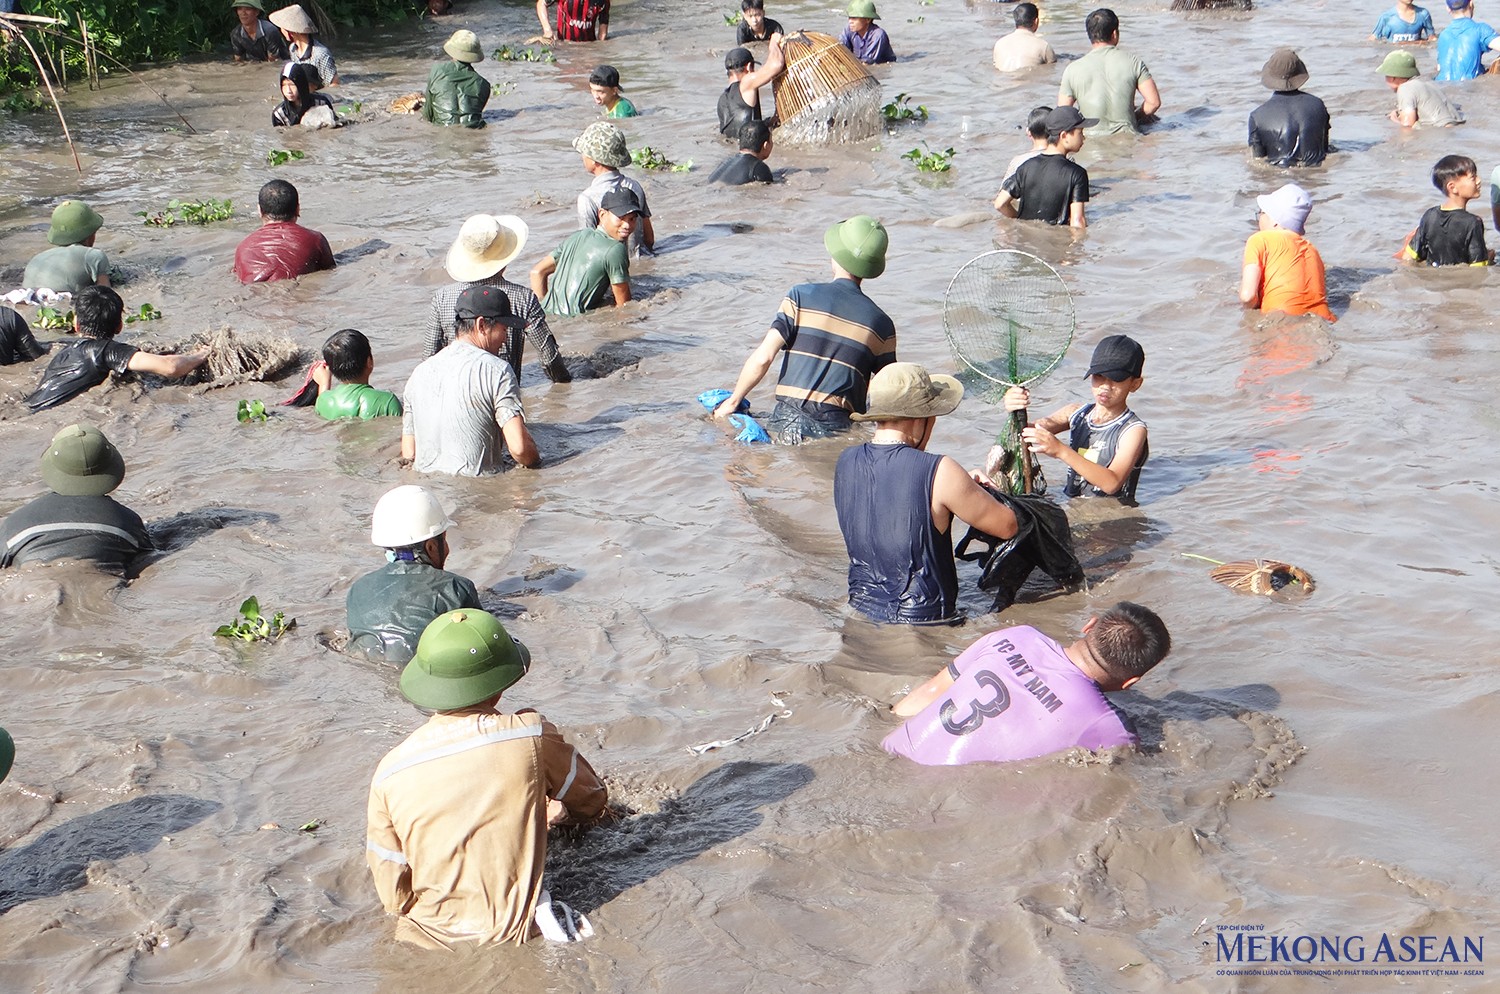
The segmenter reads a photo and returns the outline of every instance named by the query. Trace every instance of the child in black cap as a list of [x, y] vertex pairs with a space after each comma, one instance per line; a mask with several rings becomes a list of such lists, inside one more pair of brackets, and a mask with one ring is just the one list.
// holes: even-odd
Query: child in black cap
[[604, 108], [606, 118], [621, 118], [637, 116], [637, 110], [630, 100], [621, 96], [620, 76], [617, 69], [609, 65], [599, 65], [591, 73], [589, 79], [589, 88], [595, 103]]
[[[1143, 384], [1144, 349], [1134, 340], [1122, 334], [1104, 338], [1095, 349], [1086, 377], [1090, 377], [1094, 403], [1066, 405], [1023, 430], [1023, 437], [1031, 451], [1059, 459], [1069, 467], [1064, 492], [1069, 496], [1113, 496], [1133, 504], [1140, 471], [1149, 455], [1146, 423], [1127, 407], [1128, 397]], [[1007, 412], [1027, 408], [1030, 398], [1025, 387], [1013, 387], [1004, 395]], [[1067, 430], [1070, 434], [1066, 443], [1056, 436]]]

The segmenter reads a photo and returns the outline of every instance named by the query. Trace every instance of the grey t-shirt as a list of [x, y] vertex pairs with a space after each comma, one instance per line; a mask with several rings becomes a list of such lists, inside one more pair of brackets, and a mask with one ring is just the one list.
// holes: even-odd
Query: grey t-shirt
[[1139, 82], [1153, 78], [1144, 61], [1113, 46], [1093, 49], [1067, 66], [1061, 80], [1060, 95], [1075, 98], [1079, 111], [1087, 118], [1098, 118], [1100, 123], [1089, 131], [1098, 135], [1139, 130], [1134, 116], [1134, 98]]
[[[647, 219], [652, 216], [644, 188], [638, 181], [615, 170], [600, 173], [579, 196], [576, 204], [580, 228], [595, 228], [598, 224], [598, 217], [602, 200], [609, 192], [622, 187], [634, 193], [641, 206], [640, 216]], [[644, 249], [644, 223], [637, 223], [629, 237], [628, 246], [630, 258], [638, 258]]]
[[1414, 77], [1401, 84], [1396, 91], [1397, 109], [1402, 114], [1412, 111], [1416, 111], [1418, 124], [1433, 127], [1447, 126], [1464, 123], [1464, 116], [1435, 83], [1420, 77]]
[[84, 287], [95, 284], [101, 275], [107, 275], [111, 269], [105, 253], [96, 248], [76, 244], [49, 249], [33, 257], [27, 265], [23, 277], [23, 286], [32, 289], [47, 288], [57, 292], [77, 293]]
[[403, 391], [403, 434], [415, 438], [414, 468], [417, 472], [475, 476], [499, 470], [502, 443], [499, 428], [515, 417], [524, 417], [516, 379], [507, 361], [459, 338], [414, 369]]

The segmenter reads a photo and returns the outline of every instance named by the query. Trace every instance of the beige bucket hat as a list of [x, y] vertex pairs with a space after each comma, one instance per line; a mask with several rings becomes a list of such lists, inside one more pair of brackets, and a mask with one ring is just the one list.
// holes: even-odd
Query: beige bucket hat
[[528, 227], [520, 218], [512, 215], [498, 216], [482, 214], [472, 216], [464, 222], [446, 257], [445, 267], [450, 277], [459, 282], [476, 282], [494, 276], [519, 255], [528, 238]]
[[269, 15], [270, 22], [275, 26], [291, 33], [308, 35], [319, 33], [316, 25], [300, 4], [294, 4], [275, 11]]
[[866, 413], [850, 415], [856, 421], [896, 420], [946, 415], [954, 411], [961, 401], [964, 390], [957, 378], [940, 374], [931, 374], [922, 366], [912, 363], [897, 362], [884, 367], [871, 378], [868, 389]]

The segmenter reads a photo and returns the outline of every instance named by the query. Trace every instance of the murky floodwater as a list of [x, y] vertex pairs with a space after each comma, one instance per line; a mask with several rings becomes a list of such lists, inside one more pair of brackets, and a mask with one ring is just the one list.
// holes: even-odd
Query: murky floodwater
[[[1127, 5], [1123, 41], [1152, 65], [1165, 102], [1163, 125], [1147, 138], [1091, 141], [1080, 155], [1095, 188], [1087, 237], [1004, 221], [935, 228], [936, 219], [987, 208], [1029, 107], [1053, 101], [1059, 68], [997, 80], [988, 47], [1010, 24], [1009, 6], [884, 0], [880, 9], [903, 61], [880, 70], [888, 98], [906, 91], [933, 116], [867, 147], [777, 152], [787, 181], [770, 189], [709, 191], [702, 180], [726, 150], [712, 139], [729, 4], [618, 4], [608, 44], [560, 50], [557, 65], [482, 64], [498, 90], [485, 131], [440, 130], [375, 110], [420, 84], [450, 30], [472, 26], [490, 49], [536, 32], [531, 7], [515, 2], [335, 45], [364, 122], [334, 134], [272, 131], [276, 68], [198, 63], [146, 72], [199, 131], [191, 135], [149, 91], [123, 80], [67, 101], [87, 172], [79, 180], [46, 118], [0, 119], [0, 266], [15, 279], [61, 196], [84, 196], [109, 220], [99, 240], [128, 280], [125, 303], [159, 306], [158, 341], [218, 327], [290, 333], [311, 349], [339, 327], [363, 328], [377, 344], [376, 385], [398, 389], [417, 359], [443, 251], [470, 212], [519, 212], [533, 229], [514, 279], [569, 232], [584, 176], [568, 143], [594, 116], [585, 77], [597, 60], [616, 64], [643, 115], [624, 129], [694, 171], [645, 175], [665, 253], [636, 267], [638, 300], [620, 311], [553, 324], [564, 351], [599, 355], [607, 376], [555, 387], [529, 365], [522, 386], [546, 467], [479, 480], [426, 479], [457, 518], [453, 561], [539, 662], [513, 697], [563, 724], [640, 818], [554, 851], [559, 895], [590, 911], [600, 936], [585, 945], [440, 957], [395, 946], [363, 867], [365, 789], [377, 759], [422, 719], [396, 692], [395, 672], [330, 653], [315, 637], [340, 626], [348, 583], [380, 560], [364, 539], [374, 499], [413, 476], [396, 468], [397, 424], [330, 425], [284, 410], [263, 426], [235, 423], [238, 398], [282, 399], [296, 385], [103, 390], [34, 418], [16, 404], [41, 370], [0, 369], [0, 514], [40, 493], [35, 461], [57, 426], [91, 418], [123, 449], [131, 469], [119, 496], [172, 535], [173, 550], [126, 587], [76, 567], [26, 569], [0, 577], [0, 717], [21, 751], [0, 798], [0, 987], [7, 991], [226, 990], [1023, 991], [1489, 990], [1493, 978], [1220, 977], [1211, 942], [1220, 923], [1297, 935], [1485, 935], [1500, 926], [1492, 760], [1500, 687], [1483, 617], [1497, 595], [1493, 273], [1404, 269], [1390, 257], [1434, 196], [1427, 173], [1438, 156], [1461, 150], [1488, 172], [1500, 157], [1500, 79], [1461, 88], [1468, 127], [1397, 135], [1367, 33], [1377, 10], [1271, 3], [1248, 15], [1198, 16]], [[702, 388], [729, 385], [790, 284], [826, 276], [822, 229], [859, 211], [881, 215], [892, 233], [890, 268], [867, 289], [897, 320], [902, 358], [952, 370], [939, 317], [946, 282], [964, 261], [994, 245], [1032, 250], [1060, 268], [1075, 294], [1080, 331], [1066, 364], [1035, 392], [1039, 410], [1081, 395], [1083, 362], [1101, 335], [1129, 331], [1149, 352], [1137, 407], [1153, 429], [1140, 509], [1121, 518], [1074, 507], [1092, 588], [989, 616], [971, 588], [962, 629], [881, 630], [849, 618], [830, 485], [839, 442], [789, 450], [738, 446], [692, 402]], [[1155, 606], [1171, 625], [1177, 652], [1121, 701], [1140, 721], [1149, 749], [1125, 760], [924, 770], [880, 753], [889, 702], [987, 629], [1027, 622], [1061, 636], [1123, 597]], [[1338, 325], [1243, 316], [1234, 294], [1254, 197], [1286, 177], [1244, 159], [1244, 126], [1270, 49], [1295, 39], [1332, 114], [1340, 154], [1298, 178], [1318, 200], [1307, 232], [1326, 258]], [[292, 285], [239, 287], [228, 270], [261, 182], [275, 174], [298, 184], [306, 223], [325, 231], [345, 264]], [[1280, 557], [1309, 569], [1319, 589], [1299, 606], [1230, 594], [1185, 554]], [[249, 593], [299, 619], [279, 645], [238, 647], [209, 636]], [[941, 425], [934, 447], [977, 465], [998, 425], [998, 411], [973, 398]], [[139, 227], [131, 212], [206, 196], [233, 198], [240, 216], [207, 229]], [[1084, 4], [1051, 5], [1044, 28], [1061, 54], [1082, 54]], [[897, 156], [920, 142], [959, 151], [952, 173], [929, 179]], [[776, 4], [770, 13], [790, 26], [837, 30], [833, 5]], [[693, 758], [686, 746], [736, 735], [782, 705], [793, 714], [736, 747]], [[270, 171], [267, 150], [299, 147], [307, 158]]]

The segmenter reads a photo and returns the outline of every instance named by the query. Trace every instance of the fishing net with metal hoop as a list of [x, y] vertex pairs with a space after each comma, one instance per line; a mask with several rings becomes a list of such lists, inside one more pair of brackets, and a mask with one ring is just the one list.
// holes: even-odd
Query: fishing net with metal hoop
[[[1061, 277], [1050, 265], [1033, 255], [1015, 250], [996, 250], [979, 256], [962, 266], [950, 282], [945, 296], [943, 313], [944, 331], [954, 356], [980, 383], [980, 394], [997, 404], [1008, 387], [1034, 384], [1056, 367], [1070, 347], [1075, 328], [1075, 315], [1070, 292]], [[1020, 439], [1020, 431], [1026, 424], [1026, 411], [1016, 411], [999, 432], [987, 466], [997, 485], [1011, 494], [1032, 492], [1046, 486]]]

